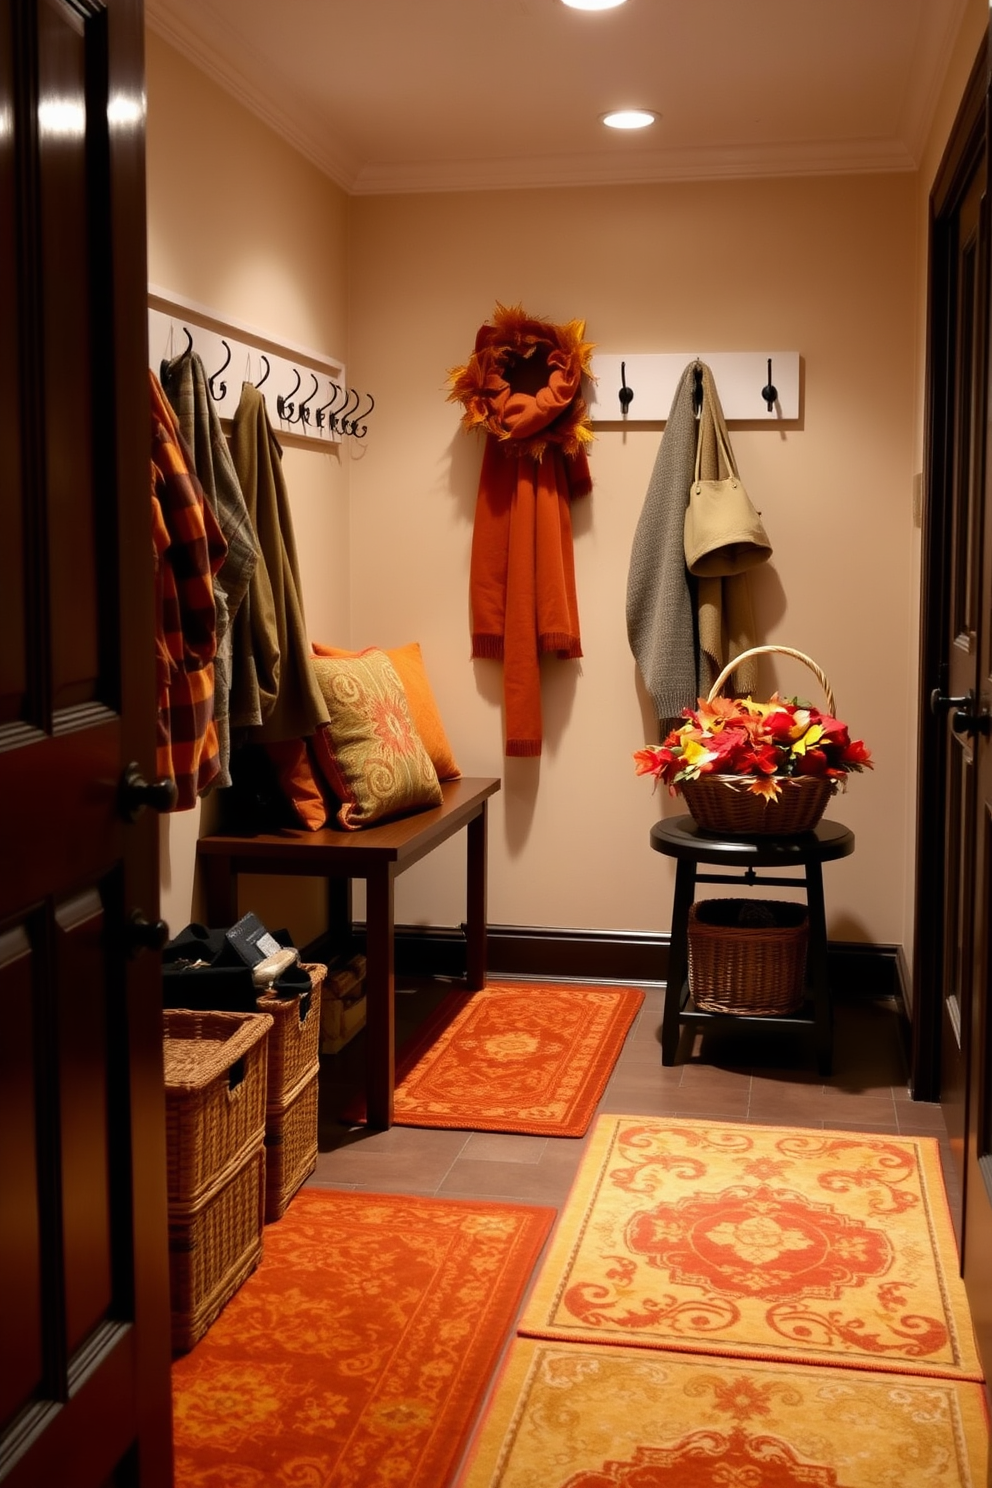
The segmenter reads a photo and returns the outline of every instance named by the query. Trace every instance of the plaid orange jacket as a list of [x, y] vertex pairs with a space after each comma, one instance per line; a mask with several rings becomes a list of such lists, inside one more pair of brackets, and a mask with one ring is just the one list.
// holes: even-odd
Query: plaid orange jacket
[[151, 402], [151, 488], [155, 584], [158, 699], [157, 774], [174, 779], [179, 792], [175, 810], [189, 809], [219, 774], [218, 742], [213, 717], [216, 612], [212, 580], [226, 557], [227, 545], [192, 468], [174, 414], [155, 375], [149, 371]]

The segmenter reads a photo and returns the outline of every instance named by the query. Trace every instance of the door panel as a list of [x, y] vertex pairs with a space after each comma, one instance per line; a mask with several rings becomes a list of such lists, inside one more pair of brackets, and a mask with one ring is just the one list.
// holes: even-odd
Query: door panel
[[972, 918], [971, 880], [974, 845], [974, 787], [971, 738], [953, 727], [962, 700], [974, 695], [977, 678], [977, 635], [981, 547], [976, 528], [982, 513], [984, 351], [981, 224], [986, 180], [985, 150], [978, 154], [959, 193], [945, 211], [941, 222], [949, 264], [947, 315], [949, 329], [950, 467], [945, 487], [948, 565], [945, 583], [944, 649], [934, 710], [943, 721], [944, 837], [942, 853], [944, 948], [942, 975], [941, 1096], [961, 1194], [964, 1190], [968, 1064], [966, 1031], [970, 1013]]
[[154, 761], [154, 657], [145, 321], [142, 14], [140, 0], [0, 0], [0, 518], [7, 543], [0, 606], [0, 982], [5, 1019], [0, 1051], [0, 1325], [5, 1341], [0, 1389], [0, 1482], [7, 1488], [165, 1488], [172, 1482], [169, 1386], [169, 1322], [161, 1004], [158, 964], [132, 937], [131, 915], [157, 919], [157, 831], [148, 812], [133, 822], [120, 805], [119, 784], [131, 760], [150, 772]]
[[[914, 1025], [914, 1092], [928, 1099], [939, 1093], [961, 1186], [957, 1220], [963, 1274], [986, 1373], [992, 1378], [992, 1028], [990, 1024], [990, 917], [992, 913], [992, 416], [990, 365], [992, 298], [992, 226], [987, 186], [991, 112], [988, 38], [977, 60], [931, 197], [930, 334], [927, 381], [927, 497], [924, 536], [923, 650], [918, 853]], [[939, 1058], [931, 1058], [930, 1029], [939, 1032]], [[936, 1067], [941, 1075], [937, 1091], [930, 1082]], [[930, 912], [934, 902], [942, 906], [940, 918]]]

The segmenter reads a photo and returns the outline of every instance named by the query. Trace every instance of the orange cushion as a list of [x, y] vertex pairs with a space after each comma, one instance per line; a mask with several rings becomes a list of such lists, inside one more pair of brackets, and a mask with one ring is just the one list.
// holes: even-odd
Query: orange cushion
[[327, 824], [328, 809], [323, 792], [313, 769], [305, 740], [301, 738], [264, 744], [263, 748], [274, 765], [280, 788], [301, 824], [309, 830], [317, 830]]
[[[422, 739], [440, 780], [454, 779], [462, 774], [454, 758], [427, 674], [419, 643], [413, 642], [398, 648], [383, 648], [394, 667], [403, 685], [414, 724]], [[353, 657], [364, 653], [331, 647], [314, 642], [311, 647], [315, 655], [323, 657]]]
[[312, 745], [317, 763], [340, 803], [336, 819], [342, 828], [353, 830], [386, 818], [441, 804], [443, 798], [436, 770], [413, 723], [403, 684], [385, 652], [372, 648], [355, 657], [312, 657], [311, 663], [331, 721], [313, 736]]

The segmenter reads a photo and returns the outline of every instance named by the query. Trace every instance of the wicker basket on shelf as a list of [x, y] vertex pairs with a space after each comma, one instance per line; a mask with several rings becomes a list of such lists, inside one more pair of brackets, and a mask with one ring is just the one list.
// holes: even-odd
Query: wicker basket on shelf
[[[785, 836], [813, 830], [820, 821], [836, 787], [834, 781], [821, 776], [777, 777], [781, 790], [777, 800], [770, 800], [747, 789], [751, 777], [714, 774], [709, 774], [681, 783], [681, 790], [690, 813], [702, 829], [721, 835], [762, 836], [768, 835]], [[827, 677], [811, 658], [796, 649], [777, 645], [754, 647], [734, 658], [720, 673], [709, 692], [707, 701], [714, 701], [725, 683], [745, 658], [774, 653], [791, 656], [801, 661], [814, 672], [825, 693], [827, 712], [835, 717], [834, 695]]]
[[688, 920], [689, 987], [698, 1010], [756, 1016], [771, 1016], [795, 1011], [803, 1002], [809, 915], [803, 905], [784, 900], [714, 899], [692, 904]]

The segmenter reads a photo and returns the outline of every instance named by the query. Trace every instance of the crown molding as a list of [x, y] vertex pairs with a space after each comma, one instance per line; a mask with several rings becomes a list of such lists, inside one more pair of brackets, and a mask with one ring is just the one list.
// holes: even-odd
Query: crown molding
[[[907, 100], [903, 116], [901, 133], [914, 157], [917, 167], [922, 161], [927, 141], [934, 122], [946, 76], [953, 55], [955, 44], [969, 6], [969, 0], [957, 0], [955, 8], [947, 17], [942, 35], [936, 37], [922, 30], [918, 34], [913, 66], [907, 89]], [[927, 9], [923, 13], [928, 19], [933, 12]]]
[[869, 140], [694, 150], [576, 155], [520, 159], [398, 163], [361, 167], [350, 189], [353, 195], [434, 193], [543, 188], [547, 189], [602, 185], [642, 185], [681, 182], [849, 174], [879, 174], [912, 172], [917, 163], [901, 141]]
[[284, 110], [234, 67], [220, 48], [212, 46], [201, 36], [175, 17], [161, 0], [145, 0], [145, 16], [147, 27], [181, 54], [197, 68], [227, 92], [348, 194], [353, 194], [358, 171], [358, 163], [341, 150], [303, 128]]
[[[346, 193], [353, 196], [450, 193], [522, 189], [547, 189], [608, 185], [632, 185], [825, 175], [898, 173], [915, 171], [940, 90], [946, 59], [912, 120], [915, 150], [900, 139], [863, 139], [755, 144], [664, 150], [632, 147], [566, 155], [366, 163], [309, 130], [241, 73], [228, 59], [221, 47], [174, 16], [168, 0], [145, 0], [147, 26], [250, 111]], [[949, 26], [943, 39], [948, 56], [957, 28]], [[200, 15], [209, 22], [209, 4]], [[969, 0], [958, 0], [961, 11]]]

